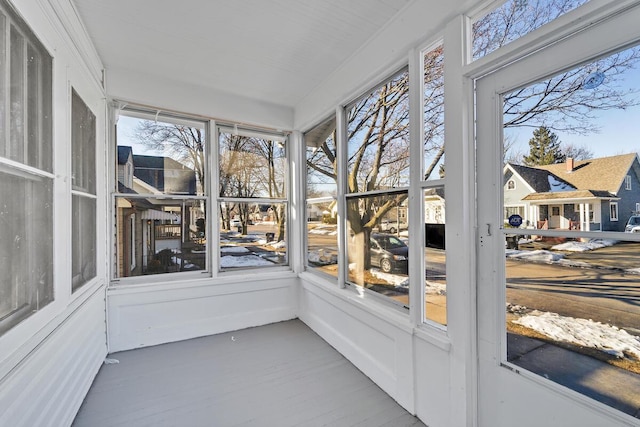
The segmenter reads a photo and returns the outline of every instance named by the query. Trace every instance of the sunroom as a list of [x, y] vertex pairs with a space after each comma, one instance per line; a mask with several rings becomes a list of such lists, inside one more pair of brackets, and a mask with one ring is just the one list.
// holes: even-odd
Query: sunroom
[[[640, 234], [565, 227], [535, 230], [546, 241], [563, 241], [585, 250], [579, 252], [527, 240], [532, 231], [517, 221], [505, 225], [504, 167], [530, 138], [529, 131], [545, 125], [567, 141], [564, 152], [595, 156], [637, 152], [640, 117], [640, 1], [634, 0], [403, 0], [184, 2], [69, 0], [0, 0], [0, 426], [137, 425], [376, 425], [481, 426], [640, 426], [640, 289], [636, 263]], [[261, 403], [228, 389], [213, 390], [193, 412], [170, 404], [194, 396], [188, 380], [175, 373], [175, 394], [151, 405], [154, 383], [136, 384], [159, 368], [156, 349], [174, 363], [190, 364], [195, 354], [202, 365], [190, 365], [195, 377], [214, 383], [230, 371], [241, 372], [248, 391], [259, 378], [245, 365], [261, 355], [292, 362], [264, 368], [265, 394], [292, 402], [311, 401], [323, 415], [255, 410]], [[296, 353], [312, 360], [327, 349], [329, 366], [339, 357], [391, 402], [378, 404], [348, 393], [341, 374], [312, 375], [313, 365], [297, 365]], [[274, 386], [292, 375], [315, 383], [296, 382], [288, 392]], [[632, 175], [627, 191], [640, 202], [639, 176]], [[340, 416], [320, 404], [339, 404], [349, 415]], [[521, 241], [517, 253], [504, 246], [514, 236]], [[115, 421], [125, 403], [131, 404], [132, 414]], [[589, 203], [581, 201], [581, 217], [590, 218]], [[228, 345], [236, 345], [224, 362], [219, 356]], [[602, 142], [601, 134], [626, 146]]]

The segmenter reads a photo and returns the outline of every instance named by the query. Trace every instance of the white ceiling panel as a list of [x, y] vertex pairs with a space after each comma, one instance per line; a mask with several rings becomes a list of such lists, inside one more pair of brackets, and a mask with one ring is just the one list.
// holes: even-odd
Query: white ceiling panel
[[410, 0], [94, 0], [73, 0], [107, 70], [128, 70], [194, 86], [202, 87], [285, 106], [293, 107], [388, 23]]

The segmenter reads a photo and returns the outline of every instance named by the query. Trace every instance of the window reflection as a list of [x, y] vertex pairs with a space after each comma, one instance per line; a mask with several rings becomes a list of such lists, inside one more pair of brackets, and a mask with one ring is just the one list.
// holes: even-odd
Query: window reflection
[[445, 196], [444, 187], [434, 187], [424, 191], [425, 246], [424, 252], [425, 262], [425, 318], [442, 325], [447, 325], [447, 293], [446, 270], [445, 229]]
[[347, 251], [349, 262], [349, 282], [392, 298], [404, 304], [408, 304], [408, 289], [409, 285], [408, 270], [408, 231], [407, 192], [371, 196], [351, 197], [347, 199], [348, 237]]
[[[594, 381], [596, 373], [606, 372], [609, 378], [628, 373], [640, 373], [640, 298], [637, 254], [640, 247], [637, 237], [640, 200], [640, 165], [636, 132], [620, 132], [622, 123], [637, 121], [639, 110], [635, 96], [640, 88], [640, 74], [635, 67], [640, 59], [640, 48], [634, 47], [597, 60], [504, 95], [504, 117], [505, 165], [503, 171], [503, 196], [506, 293], [506, 325], [507, 361], [636, 416], [637, 406], [609, 381]], [[552, 352], [559, 356], [551, 358], [544, 356]], [[556, 363], [560, 355], [567, 363]], [[580, 377], [580, 385], [570, 379]]]

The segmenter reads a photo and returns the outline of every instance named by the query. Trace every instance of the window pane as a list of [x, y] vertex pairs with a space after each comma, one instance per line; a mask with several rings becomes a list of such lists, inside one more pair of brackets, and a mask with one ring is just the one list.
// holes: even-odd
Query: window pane
[[409, 103], [408, 96], [409, 84], [408, 71], [404, 70], [347, 109], [348, 167], [347, 192], [354, 193], [382, 189], [387, 189], [409, 186]]
[[[8, 119], [8, 129], [2, 125], [2, 140], [9, 136], [9, 144], [3, 143], [0, 149], [0, 156], [43, 170], [52, 172], [52, 147], [51, 143], [52, 129], [51, 115], [52, 101], [52, 59], [43, 47], [20, 19], [13, 17], [13, 21], [7, 19], [0, 27], [9, 26], [9, 67], [1, 66], [0, 77], [9, 70], [9, 88], [4, 87], [6, 79], [2, 80], [0, 91], [9, 97], [3, 96], [0, 108], [0, 125]], [[5, 41], [0, 51], [6, 59], [6, 27], [0, 39]], [[6, 111], [10, 112], [7, 119]]]
[[335, 141], [335, 118], [331, 118], [305, 133], [304, 137], [307, 148], [306, 155], [307, 170], [306, 205], [307, 233], [307, 266], [317, 270], [337, 277], [338, 257], [337, 228], [337, 184], [336, 157], [337, 153]]
[[96, 276], [96, 199], [81, 196], [73, 195], [72, 200], [72, 242], [73, 246], [72, 253], [72, 290], [74, 291]]
[[0, 269], [3, 273], [4, 280], [0, 284], [0, 334], [5, 332], [46, 305], [53, 300], [53, 248], [52, 233], [53, 225], [52, 180], [6, 168], [0, 170], [0, 228]]
[[219, 139], [219, 161], [220, 165], [219, 176], [219, 193], [221, 197], [258, 198], [286, 198], [285, 178], [288, 170], [286, 162], [286, 147], [284, 142], [280, 140], [273, 140], [255, 136], [238, 135], [221, 131]]
[[[637, 405], [629, 401], [613, 377], [640, 372], [640, 312], [638, 301], [637, 253], [640, 243], [633, 241], [640, 219], [636, 211], [640, 201], [637, 132], [629, 124], [638, 122], [640, 111], [637, 101], [640, 79], [637, 65], [640, 60], [640, 49], [635, 47], [608, 56], [504, 95], [504, 139], [507, 145], [503, 195], [506, 293], [506, 330], [507, 358], [512, 363], [637, 417]], [[561, 356], [564, 362], [557, 363], [558, 357], [545, 357], [550, 353]], [[605, 375], [611, 380], [595, 380]]]
[[338, 249], [336, 201], [333, 199], [329, 201], [322, 199], [307, 199], [307, 265], [320, 271], [337, 277], [338, 261]]
[[473, 41], [473, 60], [478, 59], [556, 19], [560, 16], [587, 2], [589, 0], [508, 0], [499, 7], [474, 22], [472, 27]]
[[[3, 60], [0, 64], [0, 156], [7, 157], [6, 151], [7, 147], [7, 118], [8, 96], [7, 98], [8, 89], [6, 81], [6, 77], [8, 72], [8, 66], [7, 61]], [[0, 10], [0, 58], [6, 58], [6, 18]]]
[[429, 51], [424, 54], [424, 86], [423, 90], [424, 114], [424, 180], [444, 178], [444, 54], [442, 45], [438, 47]]
[[117, 222], [116, 226], [117, 240], [117, 270], [116, 277], [125, 277], [187, 271], [205, 270], [207, 256], [205, 200], [162, 200], [154, 198], [141, 198], [118, 196], [116, 202]]
[[118, 193], [160, 194], [187, 195], [203, 195], [205, 187], [205, 134], [203, 128], [165, 121], [153, 121], [121, 116], [118, 122], [117, 132], [118, 146]]
[[336, 127], [334, 117], [309, 131], [304, 136], [306, 147], [307, 177], [307, 198], [314, 198], [331, 196], [335, 197], [337, 194], [337, 162], [336, 164], [337, 152], [335, 134]]
[[288, 264], [287, 253], [286, 218], [287, 205], [283, 203], [245, 203], [223, 202], [218, 205], [221, 220], [220, 243], [220, 271], [258, 267], [280, 266]]
[[25, 95], [26, 91], [25, 48], [24, 38], [12, 24], [10, 34], [10, 138], [10, 142], [6, 155], [9, 159], [19, 162], [25, 162], [24, 152], [26, 144], [25, 139], [26, 105]]
[[96, 120], [95, 116], [74, 90], [72, 92], [72, 148], [73, 152], [72, 167], [72, 189], [91, 194], [95, 194], [95, 168]]
[[425, 245], [425, 264], [426, 268], [425, 299], [425, 306], [426, 319], [445, 325], [447, 324], [447, 310], [446, 262], [445, 239], [445, 198], [444, 187], [424, 190]]
[[348, 240], [347, 251], [349, 262], [349, 282], [382, 294], [400, 302], [408, 307], [408, 292], [409, 284], [408, 271], [407, 192], [364, 197], [352, 197], [347, 199], [347, 236]]

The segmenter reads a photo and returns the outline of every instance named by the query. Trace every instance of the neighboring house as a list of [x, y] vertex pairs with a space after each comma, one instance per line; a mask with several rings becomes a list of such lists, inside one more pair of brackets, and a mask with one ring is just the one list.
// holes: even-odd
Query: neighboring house
[[636, 153], [579, 161], [568, 159], [565, 163], [533, 167], [520, 166], [508, 163], [504, 169], [504, 195], [505, 221], [513, 214], [521, 215], [525, 226], [540, 229], [562, 229], [616, 231], [624, 231], [626, 221], [632, 214], [640, 209], [640, 164]]
[[428, 224], [445, 224], [445, 197], [443, 188], [435, 188], [431, 189], [425, 190], [424, 195], [424, 221]]
[[[156, 262], [159, 253], [167, 250], [180, 253], [190, 236], [188, 226], [198, 220], [189, 207], [184, 214], [184, 225], [182, 221], [182, 206], [172, 206], [168, 200], [149, 197], [118, 198], [117, 212], [118, 227], [125, 232], [118, 234], [118, 253], [117, 260], [118, 278], [146, 272], [152, 262]], [[128, 194], [196, 194], [196, 175], [194, 171], [171, 158], [134, 155], [130, 146], [117, 146], [118, 164], [118, 192]], [[156, 266], [162, 268], [169, 266]]]

